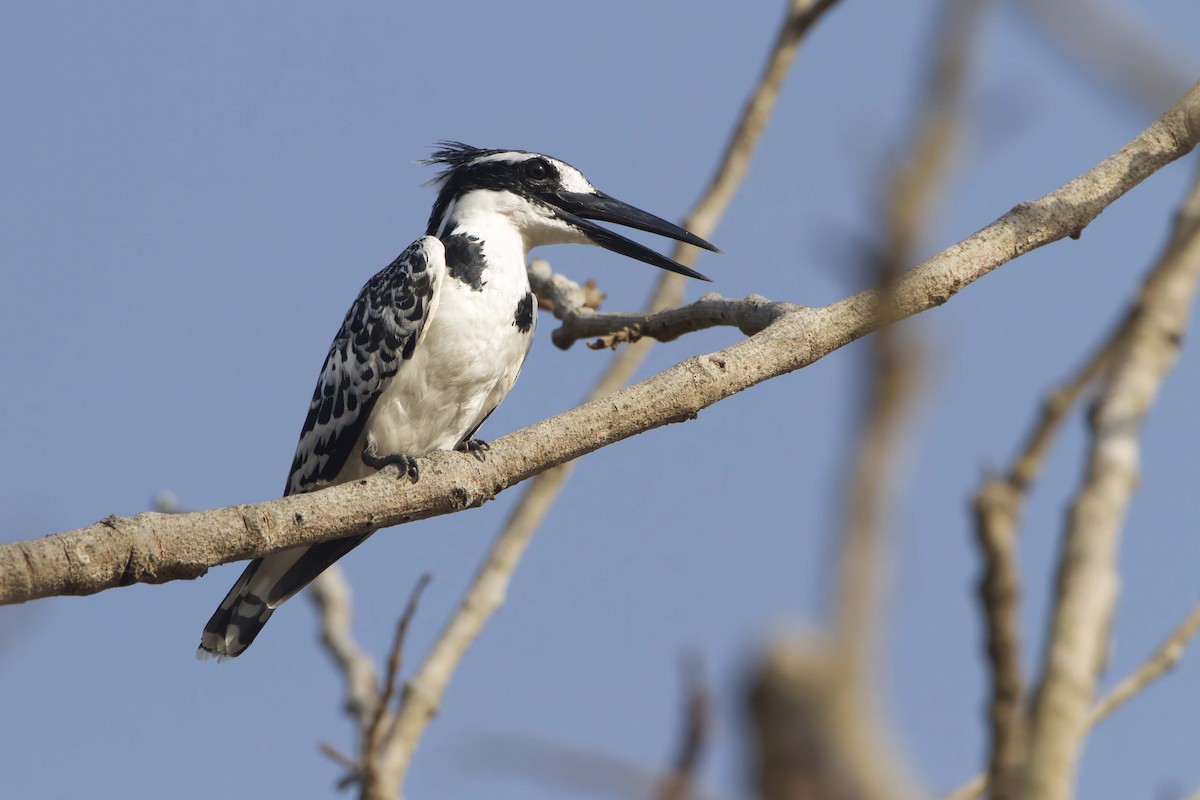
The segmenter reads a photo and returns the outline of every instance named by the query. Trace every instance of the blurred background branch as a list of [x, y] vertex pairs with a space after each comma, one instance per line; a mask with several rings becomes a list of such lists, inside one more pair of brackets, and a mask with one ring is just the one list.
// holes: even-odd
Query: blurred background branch
[[1117, 548], [1128, 505], [1139, 479], [1140, 427], [1177, 358], [1200, 277], [1200, 171], [1178, 213], [1166, 248], [1144, 285], [1106, 382], [1089, 415], [1092, 440], [1085, 478], [1069, 514], [1057, 582], [1057, 594], [1040, 684], [1032, 712], [1028, 789], [1032, 800], [1055, 800], [1072, 796], [1076, 762], [1091, 721], [1089, 715], [1099, 675], [1105, 662], [1118, 587]]
[[1050, 39], [1081, 67], [1081, 71], [1116, 93], [1123, 99], [1155, 113], [1173, 102], [1194, 79], [1194, 53], [1176, 52], [1148, 27], [1134, 10], [1136, 5], [1127, 5], [1104, 0], [1018, 0], [1017, 6], [1046, 31]]

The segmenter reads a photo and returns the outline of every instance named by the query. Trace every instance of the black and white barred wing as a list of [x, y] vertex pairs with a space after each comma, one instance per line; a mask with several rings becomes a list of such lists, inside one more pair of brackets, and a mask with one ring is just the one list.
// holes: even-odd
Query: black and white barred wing
[[430, 318], [445, 268], [444, 248], [438, 239], [427, 236], [414, 242], [395, 261], [368, 282], [349, 311], [327, 355], [300, 436], [284, 495], [308, 491], [338, 482], [340, 472], [350, 458], [374, 406], [395, 373], [411, 358]]
[[[285, 490], [290, 495], [337, 483], [351, 459], [358, 459], [357, 445], [373, 408], [389, 382], [413, 355], [436, 308], [438, 291], [446, 270], [444, 248], [437, 238], [426, 236], [413, 243], [391, 264], [368, 281], [346, 316], [325, 360], [302, 431]], [[335, 561], [367, 537], [363, 535], [280, 552], [251, 562], [205, 627], [197, 656], [235, 657], [247, 648], [278, 606], [300, 590]]]

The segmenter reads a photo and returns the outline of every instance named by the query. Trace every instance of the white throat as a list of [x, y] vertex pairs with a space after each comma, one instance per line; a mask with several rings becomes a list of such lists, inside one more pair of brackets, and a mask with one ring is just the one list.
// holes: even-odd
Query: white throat
[[458, 232], [475, 237], [485, 243], [487, 252], [505, 260], [516, 258], [523, 265], [529, 250], [542, 245], [559, 244], [592, 244], [582, 233], [528, 200], [509, 191], [477, 190], [458, 198], [448, 205], [441, 228], [435, 233], [440, 239]]

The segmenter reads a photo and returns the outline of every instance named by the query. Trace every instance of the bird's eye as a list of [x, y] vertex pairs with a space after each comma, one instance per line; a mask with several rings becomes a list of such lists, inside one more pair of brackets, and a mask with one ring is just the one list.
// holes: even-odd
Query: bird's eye
[[550, 175], [551, 168], [549, 164], [542, 159], [536, 158], [526, 161], [524, 169], [527, 176], [531, 179], [537, 181], [541, 181], [547, 179]]

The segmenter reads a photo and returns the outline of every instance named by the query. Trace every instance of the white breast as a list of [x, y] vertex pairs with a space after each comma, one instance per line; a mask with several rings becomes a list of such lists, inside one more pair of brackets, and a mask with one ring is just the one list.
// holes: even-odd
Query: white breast
[[475, 291], [471, 286], [447, 274], [443, 280], [422, 341], [410, 359], [401, 366], [378, 401], [367, 424], [365, 435], [374, 439], [379, 453], [401, 453], [419, 457], [437, 449], [451, 449], [472, 432], [509, 392], [517, 377], [533, 339], [533, 323], [523, 332], [516, 323], [517, 307], [530, 293], [524, 262], [524, 249], [520, 242], [508, 247], [492, 238], [483, 240], [488, 266], [482, 274], [482, 290]]

